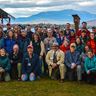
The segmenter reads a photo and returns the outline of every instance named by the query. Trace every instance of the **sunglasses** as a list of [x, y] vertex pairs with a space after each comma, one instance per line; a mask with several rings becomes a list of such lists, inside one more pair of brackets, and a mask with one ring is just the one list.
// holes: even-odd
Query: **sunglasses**
[[73, 48], [75, 48], [75, 46], [70, 46]]

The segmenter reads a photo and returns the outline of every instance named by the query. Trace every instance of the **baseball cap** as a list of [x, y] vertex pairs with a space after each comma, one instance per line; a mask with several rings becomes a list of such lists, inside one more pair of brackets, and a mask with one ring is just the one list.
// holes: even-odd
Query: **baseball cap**
[[27, 48], [29, 48], [33, 49], [33, 46], [32, 45], [28, 45]]

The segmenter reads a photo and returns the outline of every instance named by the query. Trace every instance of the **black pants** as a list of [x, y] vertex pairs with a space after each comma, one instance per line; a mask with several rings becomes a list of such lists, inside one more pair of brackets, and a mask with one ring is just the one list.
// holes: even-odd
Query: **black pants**
[[96, 81], [96, 72], [91, 72], [90, 74], [86, 74], [86, 77], [87, 83], [95, 83]]
[[54, 69], [52, 69], [52, 77], [53, 77], [58, 80], [59, 78], [60, 80], [60, 75], [59, 66]]
[[43, 74], [46, 75], [48, 75], [48, 66], [45, 59], [46, 56], [44, 54], [43, 58], [43, 62], [44, 66], [43, 64], [44, 70]]
[[76, 70], [74, 69], [67, 68], [66, 77], [68, 80], [72, 81], [76, 80], [77, 77]]
[[17, 78], [18, 80], [18, 73], [17, 68], [17, 64], [13, 63], [11, 65], [12, 69], [11, 67], [11, 78], [16, 80]]

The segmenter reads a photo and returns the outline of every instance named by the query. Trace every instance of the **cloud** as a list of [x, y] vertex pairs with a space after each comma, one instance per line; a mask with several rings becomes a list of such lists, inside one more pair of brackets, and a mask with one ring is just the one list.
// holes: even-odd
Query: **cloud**
[[89, 1], [85, 1], [87, 2], [83, 2], [77, 3], [81, 6], [85, 6], [83, 7], [89, 6], [87, 7], [91, 6], [95, 6], [96, 5], [96, 1], [93, 2]]
[[35, 3], [38, 5], [47, 4], [51, 3], [51, 0], [40, 0]]
[[11, 14], [13, 14], [13, 16], [18, 17], [27, 17], [32, 15], [37, 14], [40, 12], [40, 9], [36, 8], [24, 8], [26, 9], [22, 8], [4, 8], [5, 11]]
[[25, 17], [40, 13], [40, 12], [53, 11], [51, 10], [55, 11], [67, 9], [71, 9], [85, 11], [93, 13], [96, 13], [96, 6], [95, 8], [96, 4], [96, 0], [0, 0], [0, 5], [1, 3], [0, 7], [9, 13], [16, 17]]

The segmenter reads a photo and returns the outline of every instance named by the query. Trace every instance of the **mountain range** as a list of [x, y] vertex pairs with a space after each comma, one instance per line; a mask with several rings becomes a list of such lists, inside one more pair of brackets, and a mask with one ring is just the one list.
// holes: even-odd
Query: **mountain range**
[[96, 14], [88, 13], [90, 12], [80, 11], [69, 9], [65, 9], [67, 10], [58, 11], [54, 11], [42, 12], [38, 14], [30, 16], [31, 17], [26, 17], [16, 18], [14, 22], [13, 20], [12, 22], [19, 23], [36, 23], [34, 24], [41, 23], [52, 23], [56, 24], [54, 23], [59, 24], [66, 24], [64, 23], [68, 22], [72, 23], [73, 22], [73, 18], [72, 16], [73, 14], [77, 14], [80, 16], [81, 20], [81, 22], [84, 21], [90, 21], [92, 24], [91, 20], [94, 20], [92, 21], [96, 20]]

